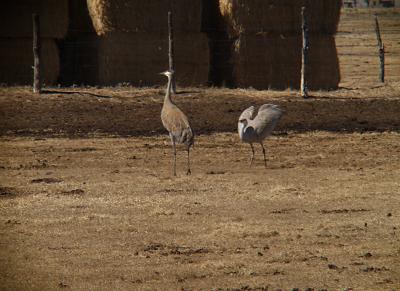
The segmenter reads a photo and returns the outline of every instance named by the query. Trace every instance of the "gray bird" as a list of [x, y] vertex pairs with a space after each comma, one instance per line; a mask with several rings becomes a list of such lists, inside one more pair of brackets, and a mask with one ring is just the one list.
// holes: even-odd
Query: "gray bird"
[[161, 113], [161, 119], [164, 127], [168, 130], [172, 145], [174, 158], [173, 163], [173, 172], [176, 177], [176, 144], [177, 142], [185, 145], [187, 150], [187, 175], [191, 175], [190, 164], [190, 148], [194, 143], [194, 134], [191, 127], [187, 117], [176, 105], [171, 99], [170, 95], [171, 93], [171, 89], [172, 77], [174, 73], [173, 71], [167, 71], [160, 73], [168, 77], [168, 83]]
[[263, 144], [263, 140], [268, 136], [269, 136], [279, 121], [284, 112], [278, 105], [270, 104], [262, 104], [258, 110], [257, 116], [255, 113], [255, 107], [251, 106], [243, 111], [239, 118], [238, 127], [238, 131], [241, 141], [245, 142], [250, 144], [252, 151], [250, 166], [252, 165], [254, 158], [254, 150], [253, 143], [260, 143], [263, 150], [265, 168], [266, 166], [266, 158], [265, 149]]

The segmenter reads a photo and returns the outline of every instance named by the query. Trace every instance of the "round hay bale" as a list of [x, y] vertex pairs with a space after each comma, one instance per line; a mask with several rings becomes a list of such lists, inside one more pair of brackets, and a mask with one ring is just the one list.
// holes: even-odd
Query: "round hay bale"
[[[26, 85], [33, 84], [33, 62], [32, 39], [8, 39], [0, 38], [0, 83], [4, 83], [10, 85]], [[41, 46], [41, 58], [42, 80], [44, 85], [52, 85], [57, 83], [59, 72], [59, 54], [57, 46], [54, 39], [42, 39]]]
[[168, 11], [172, 10], [175, 32], [200, 32], [202, 21], [202, 0], [193, 0], [189, 1], [185, 0], [148, 0], [144, 1], [140, 0], [87, 0], [89, 11], [93, 24], [98, 35], [102, 35], [113, 32], [138, 32], [167, 33], [167, 25]]
[[68, 0], [39, 0], [6, 0], [2, 2], [2, 6], [0, 10], [0, 37], [21, 38], [31, 38], [33, 33], [32, 14], [37, 13], [40, 18], [41, 37], [46, 38], [62, 38], [66, 35], [68, 27]]
[[335, 34], [337, 30], [337, 26], [339, 22], [341, 4], [341, 0], [278, 0], [219, 0], [221, 14], [226, 21], [228, 33], [232, 36], [237, 36], [243, 33], [250, 34], [262, 33], [279, 34], [301, 34], [301, 8], [306, 5], [310, 32], [328, 34]]

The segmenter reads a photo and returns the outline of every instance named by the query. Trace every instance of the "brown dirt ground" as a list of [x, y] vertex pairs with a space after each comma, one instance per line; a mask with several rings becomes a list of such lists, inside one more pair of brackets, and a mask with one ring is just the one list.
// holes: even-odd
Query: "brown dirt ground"
[[222, 288], [226, 290], [269, 290], [297, 288], [372, 290], [392, 290], [400, 287], [400, 135], [396, 133], [340, 133], [313, 132], [270, 137], [268, 141], [268, 169], [263, 168], [259, 147], [255, 166], [248, 168], [250, 148], [239, 142], [235, 134], [216, 134], [199, 136], [192, 156], [193, 176], [184, 176], [185, 154], [179, 151], [178, 178], [171, 177], [171, 151], [167, 136], [127, 138], [53, 138], [5, 137], [1, 138], [0, 263], [1, 269], [0, 284], [3, 290], [47, 290], [61, 288], [76, 290], [206, 290]]

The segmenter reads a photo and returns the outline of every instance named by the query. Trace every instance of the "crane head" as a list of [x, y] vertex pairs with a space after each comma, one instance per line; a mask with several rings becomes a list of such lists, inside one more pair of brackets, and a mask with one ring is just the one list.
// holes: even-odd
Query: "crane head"
[[169, 78], [171, 78], [173, 76], [174, 72], [173, 70], [169, 70], [162, 72], [159, 74], [167, 76]]
[[241, 119], [240, 118], [239, 123], [246, 125], [247, 125], [248, 122], [247, 119]]

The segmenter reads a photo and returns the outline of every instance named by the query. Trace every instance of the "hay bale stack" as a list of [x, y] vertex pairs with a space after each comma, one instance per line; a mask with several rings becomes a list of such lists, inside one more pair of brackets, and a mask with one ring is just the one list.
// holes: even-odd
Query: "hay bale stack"
[[341, 0], [244, 0], [219, 0], [221, 13], [227, 23], [228, 31], [231, 36], [238, 36], [243, 33], [248, 34], [254, 34], [260, 32], [275, 34], [301, 34], [301, 7], [308, 6], [309, 29], [311, 33], [332, 34], [336, 33], [340, 15]]
[[[33, 83], [33, 72], [32, 68], [33, 64], [32, 39], [25, 38], [19, 39], [0, 39], [0, 83], [5, 83], [11, 85], [24, 85]], [[59, 73], [59, 52], [54, 39], [42, 39], [42, 46], [41, 54], [42, 58], [42, 80], [45, 85], [56, 84]]]
[[178, 32], [200, 32], [202, 21], [201, 17], [202, 5], [202, 0], [193, 0], [189, 1], [185, 0], [148, 0], [144, 1], [140, 0], [87, 0], [89, 10], [96, 32], [100, 35], [104, 35], [111, 32], [152, 32], [159, 33], [163, 31], [167, 33], [167, 12], [171, 10], [174, 16], [174, 29]]
[[[164, 34], [156, 33], [113, 33], [98, 39], [98, 61], [99, 83], [105, 85], [115, 85], [119, 83], [127, 82], [133, 85], [142, 86], [150, 86], [156, 84], [165, 84], [165, 78], [158, 73], [168, 68], [168, 40]], [[204, 33], [176, 34], [175, 41], [176, 70], [177, 74], [177, 84], [185, 86], [192, 86], [206, 84], [208, 80], [209, 60], [208, 40]]]
[[337, 88], [340, 78], [339, 66], [334, 36], [337, 30], [340, 14], [341, 0], [219, 0], [221, 16], [225, 19], [227, 33], [233, 42], [229, 64], [233, 64], [233, 78], [236, 86], [243, 87], [253, 87], [259, 89], [277, 88], [275, 89], [299, 88], [300, 84], [301, 70], [302, 33], [301, 28], [301, 8], [306, 5], [310, 35], [309, 70], [308, 82], [311, 89], [333, 89]]
[[207, 84], [209, 71], [209, 49], [206, 34], [201, 33], [202, 17], [202, 0], [149, 0], [145, 1], [137, 0], [87, 0], [88, 9], [96, 32], [99, 36], [97, 45], [98, 55], [98, 82], [103, 85], [114, 85], [125, 82], [135, 85], [146, 86], [165, 83], [165, 79], [157, 73], [168, 69], [168, 35], [167, 22], [169, 9], [173, 12], [176, 79], [178, 84], [186, 86]]
[[[300, 88], [301, 56], [301, 50], [292, 48], [301, 48], [302, 40], [301, 36], [273, 37], [266, 35], [243, 35], [238, 38], [234, 44], [232, 56], [234, 63], [233, 75], [237, 86], [242, 87], [252, 87], [258, 89], [264, 89], [271, 88], [275, 89]], [[310, 37], [310, 50], [309, 54], [310, 58], [309, 69], [310, 76], [309, 87], [312, 89], [329, 89], [336, 88], [340, 78], [339, 66], [334, 37], [328, 36], [315, 35]]]
[[0, 11], [0, 37], [19, 38], [27, 38], [32, 37], [32, 14], [36, 13], [40, 16], [41, 28], [41, 36], [45, 38], [62, 38], [66, 35], [68, 27], [68, 0], [3, 0]]

